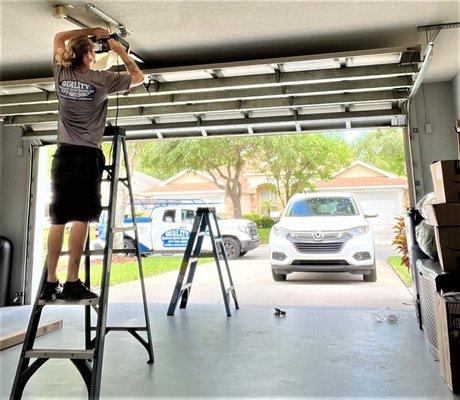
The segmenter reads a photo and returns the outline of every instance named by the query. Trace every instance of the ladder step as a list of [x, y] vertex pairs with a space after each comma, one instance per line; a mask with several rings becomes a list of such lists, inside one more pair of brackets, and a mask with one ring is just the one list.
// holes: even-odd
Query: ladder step
[[199, 258], [200, 257], [191, 257], [190, 260], [190, 262], [197, 262]]
[[[122, 178], [118, 178], [118, 181], [123, 182], [127, 182], [128, 180], [127, 176]], [[102, 181], [105, 182], [112, 182], [113, 179], [109, 178], [103, 178]]]
[[[110, 327], [106, 327], [106, 333], [110, 332], [111, 331], [127, 331], [131, 330], [140, 331], [147, 331], [147, 329], [144, 325], [144, 327], [124, 327], [116, 326], [112, 326]], [[92, 331], [96, 331], [98, 327], [94, 326], [93, 326], [90, 328]]]
[[39, 300], [38, 304], [41, 305], [60, 305], [60, 306], [64, 305], [68, 306], [73, 305], [98, 305], [99, 303], [99, 298], [90, 298], [92, 299], [73, 300], [69, 299], [69, 300], [65, 299], [47, 300]]
[[48, 358], [71, 359], [94, 359], [94, 350], [83, 350], [61, 349], [33, 349], [25, 352], [25, 358]]
[[109, 206], [102, 206], [102, 208], [101, 206], [102, 210], [109, 210]]
[[190, 288], [191, 288], [192, 284], [191, 283], [187, 283], [181, 287], [181, 292], [182, 292]]
[[233, 292], [234, 290], [234, 286], [228, 286], [230, 287], [226, 288], [226, 293]]

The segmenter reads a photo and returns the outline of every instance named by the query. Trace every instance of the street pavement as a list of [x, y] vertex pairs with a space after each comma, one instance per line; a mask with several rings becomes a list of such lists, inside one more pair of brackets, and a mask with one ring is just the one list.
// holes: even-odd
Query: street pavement
[[[391, 247], [391, 232], [388, 227], [374, 228], [378, 277], [377, 282], [371, 283], [364, 282], [361, 275], [353, 275], [345, 273], [291, 273], [286, 282], [275, 282], [272, 277], [268, 255], [268, 245], [263, 245], [237, 260], [230, 261], [230, 266], [240, 305], [260, 305], [278, 307], [292, 307], [299, 306], [359, 308], [386, 309], [390, 310], [413, 309], [413, 302], [411, 293], [387, 263], [386, 258], [395, 253]], [[219, 284], [217, 272], [214, 262], [197, 266], [188, 307], [193, 307], [193, 303], [218, 304], [223, 302]], [[177, 278], [177, 270], [145, 279], [146, 283], [148, 302], [168, 304]], [[132, 303], [141, 301], [139, 280], [110, 287], [110, 301]]]

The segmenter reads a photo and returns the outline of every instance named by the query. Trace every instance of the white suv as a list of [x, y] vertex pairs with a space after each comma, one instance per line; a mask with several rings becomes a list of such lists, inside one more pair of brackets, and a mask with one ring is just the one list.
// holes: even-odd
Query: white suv
[[363, 274], [365, 282], [374, 282], [377, 278], [375, 263], [375, 255], [373, 234], [366, 219], [377, 215], [365, 215], [357, 201], [351, 193], [343, 193], [323, 192], [315, 193], [295, 194], [289, 201], [278, 223], [274, 225], [270, 233], [269, 243], [270, 259], [273, 277], [275, 281], [285, 281], [288, 273], [305, 271], [316, 272], [349, 272], [355, 274]]

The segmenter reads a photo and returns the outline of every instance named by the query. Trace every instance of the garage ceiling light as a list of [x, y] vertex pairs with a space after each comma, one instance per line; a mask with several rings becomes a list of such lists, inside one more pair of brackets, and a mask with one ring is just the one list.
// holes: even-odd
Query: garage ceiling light
[[183, 122], [196, 121], [195, 117], [191, 115], [173, 115], [169, 116], [161, 116], [154, 119], [158, 123], [172, 123]]
[[363, 66], [372, 65], [391, 64], [395, 64], [399, 63], [401, 57], [401, 53], [389, 53], [387, 54], [365, 55], [359, 56], [347, 57], [347, 66], [350, 67]]
[[317, 114], [328, 113], [332, 113], [343, 112], [345, 108], [341, 105], [332, 105], [330, 106], [323, 106], [319, 107], [315, 106], [311, 107], [302, 107], [298, 109], [299, 116], [300, 115]]
[[212, 79], [213, 77], [209, 70], [196, 70], [194, 71], [184, 71], [172, 72], [164, 73], [156, 75], [160, 81], [169, 82], [182, 81], [186, 80], [207, 79]]
[[339, 59], [325, 59], [323, 60], [316, 60], [293, 62], [287, 62], [282, 65], [283, 71], [288, 72], [301, 71], [316, 70], [325, 69], [340, 68], [340, 64]]
[[350, 111], [363, 111], [378, 110], [382, 110], [391, 109], [392, 107], [392, 103], [390, 102], [376, 102], [374, 103], [353, 104], [352, 103], [349, 107]]
[[238, 112], [230, 112], [226, 113], [221, 113], [205, 114], [200, 117], [204, 121], [220, 120], [231, 119], [238, 119], [243, 117], [242, 113]]
[[26, 85], [22, 86], [12, 86], [8, 87], [0, 88], [0, 94], [3, 95], [26, 94], [29, 93], [35, 93], [42, 92], [42, 90], [34, 86]]
[[225, 77], [243, 76], [252, 75], [260, 75], [270, 73], [274, 73], [275, 71], [273, 67], [269, 65], [253, 65], [255, 66], [250, 66], [232, 67], [219, 69], [219, 75]]
[[249, 112], [249, 116], [254, 117], [269, 117], [288, 116], [293, 115], [293, 111], [289, 109], [285, 108], [281, 108], [277, 109], [271, 109], [257, 110]]

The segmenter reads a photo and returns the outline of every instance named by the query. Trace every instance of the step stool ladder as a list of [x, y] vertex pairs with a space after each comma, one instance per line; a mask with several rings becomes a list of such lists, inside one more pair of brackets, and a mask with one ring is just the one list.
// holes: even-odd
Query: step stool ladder
[[[136, 221], [132, 188], [124, 130], [118, 127], [108, 127], [103, 135], [112, 137], [112, 151], [111, 164], [105, 166], [104, 170], [108, 176], [102, 180], [110, 182], [110, 195], [108, 205], [102, 208], [108, 213], [105, 247], [102, 251], [90, 251], [89, 240], [89, 233], [84, 253], [85, 261], [85, 285], [90, 288], [90, 256], [99, 254], [103, 256], [101, 284], [99, 297], [94, 299], [75, 301], [60, 300], [48, 301], [38, 299], [47, 277], [47, 265], [45, 264], [35, 302], [34, 302], [17, 369], [11, 393], [10, 400], [17, 400], [21, 398], [26, 384], [39, 367], [50, 359], [69, 359], [80, 373], [87, 387], [89, 399], [99, 399], [105, 338], [106, 334], [111, 331], [127, 331], [144, 346], [148, 353], [148, 364], [154, 363], [153, 344], [147, 302], [142, 262]], [[137, 259], [142, 295], [145, 325], [136, 327], [114, 326], [107, 326], [108, 297], [112, 257], [113, 253], [135, 253]], [[78, 350], [66, 349], [37, 349], [33, 348], [38, 326], [43, 308], [49, 305], [81, 305], [85, 307], [85, 349]], [[133, 226], [128, 228], [135, 233], [135, 249], [113, 249], [114, 233], [122, 228], [114, 228], [117, 197], [118, 182], [122, 182], [128, 189]], [[126, 177], [120, 177], [120, 165], [121, 151], [126, 172]], [[92, 326], [91, 309], [94, 309], [97, 315], [97, 326]], [[146, 332], [147, 339], [143, 338], [138, 332]], [[95, 332], [94, 338], [91, 332]], [[31, 363], [32, 358], [36, 360]]]
[[[199, 258], [213, 256], [216, 264], [222, 293], [227, 316], [231, 317], [230, 304], [230, 295], [232, 296], [235, 305], [235, 309], [239, 309], [236, 293], [231, 274], [223, 241], [219, 227], [215, 208], [211, 207], [199, 207], [196, 212], [191, 232], [181, 264], [178, 276], [167, 313], [168, 316], [173, 316], [180, 297], [181, 299], [180, 308], [185, 309], [190, 295], [193, 280]], [[201, 251], [203, 242], [205, 236], [209, 236], [212, 246], [212, 253], [206, 253]], [[221, 260], [224, 263], [229, 283], [228, 287], [225, 286], [221, 265]], [[185, 285], [183, 283], [188, 267], [189, 267], [187, 279]]]

